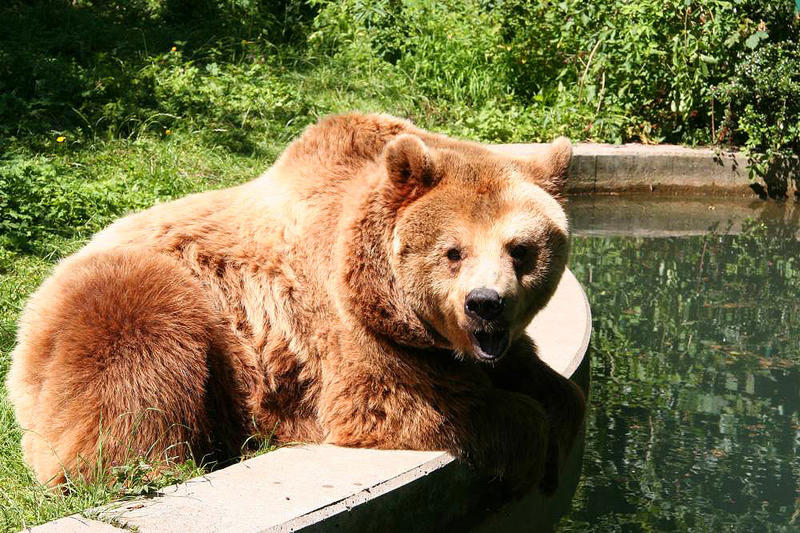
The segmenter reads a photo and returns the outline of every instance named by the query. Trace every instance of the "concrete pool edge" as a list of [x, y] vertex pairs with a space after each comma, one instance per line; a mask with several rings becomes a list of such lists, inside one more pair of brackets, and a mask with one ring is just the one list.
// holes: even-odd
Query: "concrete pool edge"
[[[703, 194], [758, 197], [750, 179], [748, 158], [741, 152], [720, 150], [710, 148], [692, 148], [675, 145], [646, 145], [633, 143], [618, 145], [591, 143], [578, 143], [573, 145], [573, 156], [566, 188], [566, 194], [589, 194], [655, 192], [666, 194], [694, 195]], [[491, 146], [495, 151], [511, 156], [523, 158], [534, 156], [542, 151], [547, 144], [508, 144]], [[790, 182], [789, 193], [794, 190]]]
[[[489, 514], [484, 503], [491, 489], [468, 468], [442, 452], [393, 451], [314, 446], [286, 447], [162, 490], [158, 497], [117, 503], [32, 528], [36, 533], [82, 531], [281, 531], [360, 530], [379, 527], [388, 531], [403, 529], [410, 523], [419, 531], [436, 531], [446, 527], [473, 527], [487, 531], [516, 524], [552, 523], [568, 509], [580, 476], [583, 442], [582, 436], [574, 447], [564, 468], [561, 487], [552, 498], [544, 498], [535, 490], [516, 500], [496, 503]], [[586, 355], [591, 331], [591, 315], [586, 295], [573, 274], [567, 270], [554, 297], [531, 326], [535, 338], [550, 337], [541, 340], [542, 358], [557, 370], [568, 375], [588, 393], [589, 359]]]

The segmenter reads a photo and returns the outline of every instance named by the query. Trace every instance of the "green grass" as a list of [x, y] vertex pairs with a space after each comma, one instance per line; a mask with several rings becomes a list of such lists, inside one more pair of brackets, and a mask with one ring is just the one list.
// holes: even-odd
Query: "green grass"
[[[402, 0], [341, 1], [179, 0], [10, 0], [1, 7], [0, 48], [0, 528], [16, 529], [81, 510], [127, 494], [147, 468], [135, 460], [106, 483], [75, 485], [66, 497], [37, 486], [21, 458], [19, 432], [3, 384], [21, 306], [58, 260], [78, 248], [95, 232], [123, 214], [193, 192], [239, 183], [259, 175], [305, 126], [330, 113], [354, 110], [389, 112], [412, 119], [423, 127], [489, 142], [533, 142], [568, 134], [573, 140], [705, 143], [715, 141], [713, 124], [727, 123], [725, 140], [757, 146], [767, 134], [774, 154], [798, 144], [796, 128], [773, 134], [760, 126], [759, 116], [770, 116], [768, 124], [796, 124], [795, 110], [775, 101], [758, 100], [742, 114], [736, 105], [747, 101], [748, 82], [733, 86], [736, 101], [713, 107], [714, 89], [747, 65], [750, 50], [773, 42], [797, 43], [798, 24], [790, 9], [747, 0], [700, 2], [641, 0], [622, 8], [614, 1], [558, 3]], [[779, 71], [759, 95], [795, 94], [793, 73]], [[191, 465], [165, 477], [164, 483], [198, 472]]]
[[[281, 82], [293, 88], [295, 100], [307, 98], [312, 102], [306, 110], [298, 109], [294, 120], [265, 118], [265, 110], [275, 103], [250, 101], [253, 107], [243, 125], [254, 129], [243, 133], [242, 124], [199, 127], [193, 117], [177, 116], [155, 130], [142, 126], [128, 136], [105, 139], [64, 129], [8, 142], [11, 147], [0, 159], [0, 190], [8, 195], [0, 198], [4, 214], [0, 221], [0, 325], [0, 530], [13, 530], [44, 522], [138, 493], [129, 487], [153, 488], [199, 474], [203, 469], [175, 465], [167, 477], [143, 485], [137, 481], [146, 466], [134, 457], [126, 468], [94, 484], [75, 482], [66, 495], [50, 491], [37, 483], [23, 461], [19, 443], [21, 435], [2, 383], [7, 372], [18, 317], [24, 302], [51, 270], [57, 260], [79, 248], [94, 232], [126, 213], [197, 191], [222, 187], [254, 178], [267, 168], [284, 147], [306, 125], [331, 112], [359, 109], [402, 113], [391, 87], [383, 93], [381, 80], [349, 79], [334, 65], [321, 65], [308, 70], [287, 72]], [[225, 83], [244, 91], [260, 92], [272, 82], [268, 73], [236, 68], [234, 72], [198, 82], [203, 85], [226, 77]], [[214, 95], [202, 106], [225, 106], [227, 95]], [[272, 449], [266, 443], [246, 457]], [[63, 143], [55, 142], [60, 135], [67, 137]]]
[[[251, 179], [267, 168], [292, 137], [319, 116], [334, 111], [352, 109], [391, 110], [392, 91], [379, 95], [381, 85], [361, 78], [350, 80], [332, 64], [286, 72], [276, 81], [274, 68], [252, 63], [225, 63], [215, 75], [209, 70], [175, 72], [190, 62], [167, 50], [159, 55], [168, 57], [170, 64], [156, 64], [159, 89], [180, 105], [187, 105], [169, 114], [159, 110], [146, 117], [134, 117], [123, 121], [127, 132], [112, 134], [83, 126], [4, 136], [5, 153], [0, 158], [0, 290], [0, 530], [15, 530], [154, 489], [203, 472], [194, 465], [172, 465], [166, 475], [152, 482], [143, 479], [149, 466], [136, 458], [99, 482], [89, 484], [76, 480], [65, 494], [48, 490], [37, 483], [22, 459], [20, 447], [21, 430], [16, 423], [2, 383], [9, 367], [9, 355], [14, 344], [15, 324], [25, 300], [51, 270], [57, 260], [78, 248], [91, 234], [121, 215], [192, 192], [229, 185]], [[219, 114], [236, 114], [234, 119], [199, 116], [189, 110], [197, 106], [200, 110], [217, 108]], [[268, 443], [247, 457], [270, 450]], [[289, 107], [277, 116], [280, 104]]]
[[[8, 239], [0, 249], [0, 530], [12, 530], [49, 520], [196, 475], [202, 471], [193, 465], [169, 465], [166, 475], [152, 482], [142, 480], [148, 466], [136, 457], [100, 482], [88, 484], [75, 479], [66, 495], [48, 490], [37, 483], [22, 460], [20, 446], [21, 431], [14, 419], [12, 408], [6, 397], [4, 382], [10, 361], [9, 356], [14, 344], [15, 324], [25, 300], [48, 274], [57, 260], [80, 247], [93, 232], [122, 214], [195, 191], [222, 186], [252, 178], [268, 165], [272, 158], [265, 155], [248, 157], [205, 146], [194, 132], [179, 129], [164, 138], [143, 137], [131, 140], [112, 140], [81, 148], [54, 143], [51, 152], [22, 153], [0, 161], [0, 179], [20, 175], [27, 178], [27, 187], [11, 200], [29, 208], [31, 217], [25, 220], [24, 232], [6, 232], [0, 239]], [[265, 142], [265, 152], [279, 149]]]

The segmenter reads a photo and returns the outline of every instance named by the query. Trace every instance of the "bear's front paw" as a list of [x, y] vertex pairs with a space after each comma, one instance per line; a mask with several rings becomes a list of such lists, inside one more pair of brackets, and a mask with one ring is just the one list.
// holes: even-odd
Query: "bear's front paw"
[[[520, 492], [541, 482], [545, 476], [548, 446], [549, 425], [543, 408], [538, 402], [525, 395], [496, 389], [489, 396], [483, 407], [474, 411], [472, 435], [468, 438], [472, 444], [466, 448], [468, 458], [478, 469], [494, 479], [499, 479], [514, 492]], [[547, 485], [553, 484], [549, 479]]]

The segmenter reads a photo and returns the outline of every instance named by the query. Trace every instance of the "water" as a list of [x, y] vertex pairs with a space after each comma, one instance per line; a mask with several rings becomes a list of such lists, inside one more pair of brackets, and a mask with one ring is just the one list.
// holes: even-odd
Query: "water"
[[[571, 267], [589, 295], [594, 317], [591, 410], [588, 414], [583, 476], [570, 512], [560, 525], [559, 531], [800, 531], [800, 461], [796, 455], [800, 444], [800, 244], [797, 240], [799, 208], [704, 199], [688, 202], [609, 199], [579, 200], [570, 206], [574, 227]], [[643, 214], [637, 225], [630, 212]]]

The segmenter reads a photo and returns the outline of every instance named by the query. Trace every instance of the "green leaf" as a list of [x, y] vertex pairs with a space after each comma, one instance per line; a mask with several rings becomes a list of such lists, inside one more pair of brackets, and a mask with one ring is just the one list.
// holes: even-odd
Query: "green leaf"
[[765, 39], [769, 36], [766, 32], [762, 31], [757, 31], [750, 36], [745, 42], [745, 45], [751, 49], [755, 49], [757, 47], [761, 40]]
[[736, 44], [740, 41], [740, 34], [737, 32], [732, 32], [726, 39], [724, 42], [724, 45], [729, 48]]

